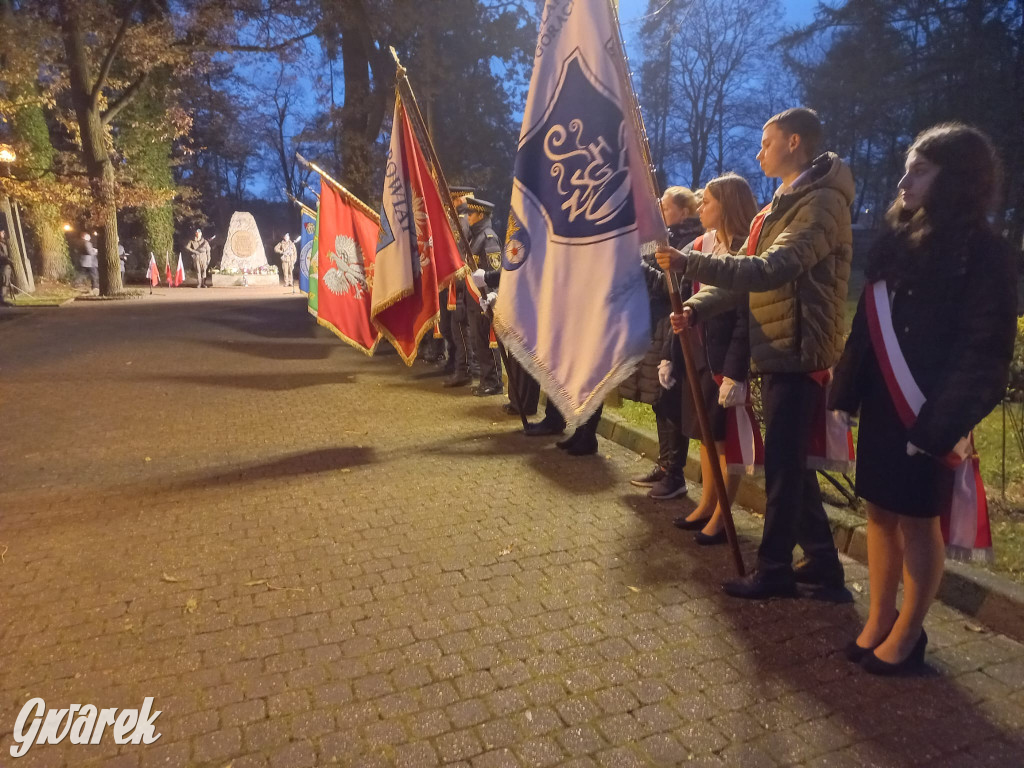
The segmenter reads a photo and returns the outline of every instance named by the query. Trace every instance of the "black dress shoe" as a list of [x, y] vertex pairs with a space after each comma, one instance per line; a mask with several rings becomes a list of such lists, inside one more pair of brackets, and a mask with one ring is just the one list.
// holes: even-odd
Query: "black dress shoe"
[[574, 431], [571, 435], [564, 439], [557, 442], [556, 445], [559, 448], [563, 450], [568, 450], [575, 444], [577, 437], [577, 433]]
[[908, 656], [900, 662], [891, 663], [880, 660], [875, 654], [873, 650], [868, 651], [863, 658], [861, 665], [867, 673], [883, 676], [905, 676], [919, 674], [924, 664], [924, 657], [928, 639], [923, 627], [920, 636]]
[[[884, 640], [869, 648], [862, 647], [857, 642], [855, 638], [848, 642], [844, 649], [844, 654], [849, 661], [853, 663], [860, 663], [868, 653], [870, 653], [881, 644]], [[897, 612], [893, 625], [899, 616], [899, 612]]]
[[812, 558], [804, 557], [793, 568], [794, 578], [797, 583], [825, 587], [829, 589], [843, 589], [845, 585], [845, 575], [843, 567], [838, 559]]
[[757, 570], [744, 577], [723, 583], [723, 590], [730, 596], [744, 599], [763, 600], [775, 597], [797, 597], [796, 583], [790, 571], [779, 574], [768, 574], [761, 570]]
[[566, 452], [572, 456], [583, 456], [596, 454], [598, 451], [598, 443], [595, 437], [591, 440], [575, 440], [570, 446], [566, 448]]
[[692, 520], [688, 520], [685, 516], [678, 516], [673, 521], [673, 525], [678, 528], [684, 530], [700, 530], [704, 528], [710, 519], [710, 516]]
[[444, 381], [442, 386], [446, 388], [451, 388], [463, 386], [470, 384], [472, 380], [468, 375], [462, 374], [458, 374], [450, 377]]
[[724, 529], [715, 534], [709, 535], [699, 531], [694, 535], [694, 540], [698, 545], [705, 546], [710, 546], [723, 544], [727, 542], [727, 535]]
[[506, 414], [515, 416], [519, 414], [519, 410], [510, 402], [502, 405], [502, 409]]
[[500, 386], [493, 386], [485, 387], [479, 386], [473, 390], [473, 395], [480, 397], [484, 397], [502, 394], [504, 389]]
[[560, 426], [545, 419], [539, 422], [528, 424], [524, 429], [524, 435], [534, 437], [558, 435], [564, 433], [565, 426]]

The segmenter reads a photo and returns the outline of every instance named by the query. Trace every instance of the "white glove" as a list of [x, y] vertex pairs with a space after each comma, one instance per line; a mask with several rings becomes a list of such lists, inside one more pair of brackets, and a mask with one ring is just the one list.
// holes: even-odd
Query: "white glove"
[[670, 360], [661, 360], [658, 366], [658, 378], [660, 386], [667, 390], [672, 388], [676, 382], [674, 377], [672, 375], [672, 364]]
[[718, 404], [724, 408], [736, 407], [744, 405], [747, 401], [748, 386], [746, 382], [739, 382], [724, 376], [722, 383], [719, 388], [718, 400]]
[[474, 284], [479, 288], [484, 288], [486, 284], [485, 277], [485, 271], [482, 269], [478, 269], [471, 274], [471, 278]]
[[485, 295], [481, 295], [479, 302], [482, 311], [486, 312], [493, 304], [497, 297], [496, 292], [491, 292]]

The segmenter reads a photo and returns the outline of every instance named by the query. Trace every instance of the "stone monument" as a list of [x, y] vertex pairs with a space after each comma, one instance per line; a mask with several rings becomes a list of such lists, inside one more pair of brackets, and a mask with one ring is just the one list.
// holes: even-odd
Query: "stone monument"
[[268, 264], [265, 249], [254, 218], [250, 212], [234, 212], [231, 218], [218, 271], [213, 274], [213, 283], [215, 287], [248, 285], [279, 285], [279, 280], [276, 269]]

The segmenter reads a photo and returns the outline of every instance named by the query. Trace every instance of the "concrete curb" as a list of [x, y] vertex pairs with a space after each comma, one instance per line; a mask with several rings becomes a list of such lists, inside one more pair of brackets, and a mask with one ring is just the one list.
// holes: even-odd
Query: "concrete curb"
[[[938, 597], [940, 601], [995, 630], [1024, 643], [1024, 586], [982, 569], [947, 560], [945, 573]], [[845, 510], [826, 504], [837, 547], [843, 553], [860, 562], [867, 562], [866, 522], [864, 518]], [[658, 456], [657, 436], [652, 432], [628, 423], [619, 416], [604, 412], [597, 433], [640, 455], [653, 459]], [[736, 501], [737, 505], [763, 516], [765, 506], [764, 489], [756, 478], [744, 478], [741, 482]], [[685, 470], [686, 478], [696, 481], [700, 480], [699, 459], [689, 454]]]

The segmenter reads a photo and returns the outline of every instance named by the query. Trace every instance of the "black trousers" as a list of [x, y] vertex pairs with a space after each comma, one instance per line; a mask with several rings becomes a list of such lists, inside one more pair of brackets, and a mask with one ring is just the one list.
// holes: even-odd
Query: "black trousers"
[[539, 402], [540, 388], [539, 384], [513, 356], [509, 353], [507, 370], [509, 397], [512, 404], [519, 408], [523, 415], [530, 416], [536, 414]]
[[685, 467], [688, 450], [689, 437], [683, 434], [678, 424], [662, 414], [656, 412], [655, 415], [659, 446], [659, 452], [658, 465], [669, 474], [682, 476]]
[[758, 552], [758, 568], [765, 572], [791, 571], [793, 549], [798, 542], [808, 557], [818, 560], [837, 561], [838, 557], [829, 522], [824, 510], [816, 473], [806, 467], [810, 432], [814, 413], [820, 402], [820, 386], [806, 374], [766, 374], [763, 378], [762, 391], [765, 421], [765, 467], [766, 507], [763, 537]]
[[470, 354], [471, 344], [467, 325], [468, 321], [464, 296], [460, 296], [454, 310], [447, 310], [447, 290], [442, 295], [442, 306], [439, 324], [445, 341], [447, 358], [445, 369], [448, 373], [470, 375]]
[[466, 300], [466, 309], [469, 320], [470, 335], [480, 372], [479, 382], [480, 388], [502, 388], [501, 373], [502, 369], [498, 350], [490, 348], [490, 334], [491, 324], [489, 319], [483, 312], [478, 303], [474, 302], [471, 296], [467, 295]]

